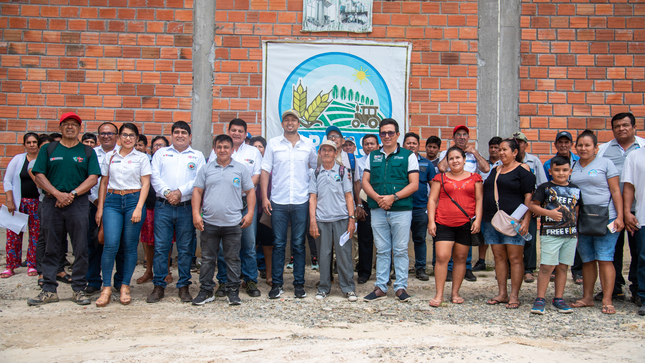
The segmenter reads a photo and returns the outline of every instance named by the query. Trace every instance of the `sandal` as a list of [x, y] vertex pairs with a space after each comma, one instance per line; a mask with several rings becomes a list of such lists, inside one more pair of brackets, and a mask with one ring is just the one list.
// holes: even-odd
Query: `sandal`
[[573, 308], [579, 308], [592, 307], [596, 306], [592, 303], [593, 304], [587, 304], [581, 300], [577, 300], [577, 301], [568, 305]]
[[8, 278], [16, 274], [15, 273], [13, 270], [7, 269], [0, 273], [0, 278]]
[[67, 284], [71, 284], [72, 283], [72, 279], [70, 275], [69, 274], [65, 274], [64, 276], [57, 275], [56, 278], [57, 281], [60, 281]]
[[519, 302], [514, 303], [516, 302], [510, 303], [510, 302], [505, 305], [506, 309], [518, 309], [520, 307], [521, 303]]
[[531, 273], [526, 273], [524, 276], [524, 282], [527, 283], [533, 283], [535, 280], [535, 278], [533, 274]]
[[28, 269], [28, 276], [37, 276], [38, 274], [36, 269], [31, 267], [29, 268]]
[[485, 303], [488, 305], [496, 305], [504, 303], [508, 303], [508, 299], [507, 301], [500, 301], [493, 298], [491, 298]]
[[581, 275], [574, 275], [573, 278], [575, 284], [578, 285], [582, 285], [583, 283], [583, 276]]
[[[443, 301], [439, 301], [438, 303], [433, 299], [432, 298], [429, 302], [429, 306], [434, 307], [436, 308], [441, 306], [442, 302]], [[433, 302], [434, 300], [434, 304]]]
[[37, 282], [39, 287], [41, 288], [45, 287], [44, 286], [45, 281], [44, 278], [39, 278]]
[[603, 305], [601, 311], [604, 314], [615, 314], [616, 312], [615, 307], [612, 305]]
[[122, 285], [120, 289], [120, 303], [124, 305], [127, 305], [131, 303], [131, 301], [130, 286], [126, 285]]
[[110, 302], [111, 298], [111, 287], [103, 287], [103, 288], [99, 297], [96, 301], [95, 303], [97, 307], [103, 307], [107, 306]]

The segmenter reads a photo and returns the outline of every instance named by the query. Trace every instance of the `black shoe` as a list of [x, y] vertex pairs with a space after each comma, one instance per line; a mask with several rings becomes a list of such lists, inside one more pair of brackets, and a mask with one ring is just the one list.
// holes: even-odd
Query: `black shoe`
[[395, 271], [392, 271], [390, 277], [391, 280], [395, 280], [396, 282], [396, 275]]
[[29, 306], [38, 306], [50, 303], [58, 302], [59, 300], [57, 293], [53, 292], [48, 292], [43, 290], [34, 298], [30, 298], [27, 302]]
[[71, 264], [66, 258], [65, 261], [63, 265], [64, 267], [69, 266], [71, 266]]
[[217, 290], [216, 290], [214, 295], [219, 298], [227, 296], [226, 295], [226, 288], [224, 283], [219, 283]]
[[91, 299], [85, 294], [84, 290], [79, 290], [81, 291], [74, 291], [72, 297], [72, 301], [79, 305], [88, 305], [91, 303]]
[[473, 274], [472, 270], [466, 270], [465, 276], [464, 278], [466, 281], [473, 282], [477, 281], [477, 277]]
[[213, 292], [205, 290], [200, 290], [198, 294], [192, 301], [192, 305], [195, 305], [200, 306], [210, 302], [214, 301], [215, 298]]
[[201, 265], [202, 264], [197, 261], [196, 257], [194, 257], [191, 262], [190, 272], [199, 272]]
[[261, 296], [261, 292], [260, 291], [257, 287], [257, 285], [256, 283], [252, 281], [248, 281], [247, 283], [246, 281], [246, 286], [245, 290], [247, 294], [251, 297], [257, 297]]
[[155, 285], [153, 290], [149, 296], [147, 298], [146, 302], [149, 303], [156, 303], [160, 301], [164, 296], [165, 290], [164, 288], [158, 285]]
[[427, 274], [425, 270], [425, 268], [419, 268], [415, 270], [416, 276], [417, 279], [423, 281], [427, 281], [429, 280], [429, 276]]
[[375, 289], [369, 294], [364, 297], [363, 300], [367, 302], [374, 301], [387, 298], [387, 294], [385, 293], [377, 287], [375, 287]]
[[266, 279], [267, 274], [266, 270], [260, 270], [259, 272], [260, 276], [262, 279]]
[[[612, 294], [612, 300], [626, 301], [625, 300], [625, 294], [621, 292], [620, 293], [616, 293]], [[603, 299], [603, 293], [602, 291], [600, 292], [594, 296], [594, 300], [597, 301], [602, 301]]]
[[402, 289], [397, 290], [395, 296], [401, 301], [406, 302], [412, 297], [407, 293], [406, 289], [402, 288]]
[[282, 285], [274, 284], [273, 284], [271, 289], [269, 293], [269, 299], [278, 299], [284, 292], [282, 288]]
[[91, 286], [88, 285], [85, 290], [85, 293], [87, 296], [91, 296], [102, 290], [95, 287]]
[[638, 310], [638, 315], [643, 316], [645, 316], [645, 306], [643, 306], [641, 305]]
[[294, 296], [297, 298], [305, 298], [307, 295], [303, 285], [301, 284], [296, 284], [298, 285], [294, 285]]
[[227, 294], [227, 298], [229, 306], [230, 305], [239, 305], [241, 304], [241, 300], [239, 297], [239, 291], [237, 290], [230, 290]]
[[62, 282], [66, 284], [70, 284], [72, 283], [72, 279], [70, 275], [68, 274], [63, 275], [65, 276], [61, 276], [57, 275], [56, 278], [56, 280]]
[[26, 260], [22, 262], [20, 266], [23, 267], [27, 267], [27, 261]]
[[632, 294], [631, 298], [631, 302], [635, 303], [638, 307], [644, 306], [643, 305], [642, 300], [639, 295]]
[[449, 270], [447, 273], [446, 280], [446, 282], [452, 282], [452, 271]]
[[365, 284], [369, 279], [368, 277], [358, 277], [358, 284]]
[[484, 261], [478, 260], [474, 267], [473, 267], [472, 271], [478, 272], [481, 271], [486, 271], [486, 264]]

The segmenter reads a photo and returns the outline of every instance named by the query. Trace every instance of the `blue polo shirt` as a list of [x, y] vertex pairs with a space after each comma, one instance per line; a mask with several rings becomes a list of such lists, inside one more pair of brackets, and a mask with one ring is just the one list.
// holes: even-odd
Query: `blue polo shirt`
[[417, 155], [419, 166], [419, 187], [417, 191], [412, 195], [413, 199], [413, 209], [426, 209], [427, 207], [428, 198], [429, 184], [436, 175], [435, 168], [431, 161], [421, 156]]

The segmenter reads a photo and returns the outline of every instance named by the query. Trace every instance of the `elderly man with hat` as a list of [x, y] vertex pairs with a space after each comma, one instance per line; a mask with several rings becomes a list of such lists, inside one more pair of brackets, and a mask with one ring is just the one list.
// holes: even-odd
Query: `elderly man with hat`
[[[536, 156], [526, 152], [528, 145], [528, 139], [524, 133], [520, 132], [516, 132], [511, 135], [518, 142], [519, 148], [518, 158], [521, 158], [523, 163], [529, 166], [530, 170], [536, 176], [536, 187], [547, 182], [546, 175], [541, 160]], [[533, 273], [536, 268], [536, 255], [537, 221], [537, 217], [532, 217], [529, 226], [529, 232], [533, 237], [530, 241], [526, 241], [524, 247], [524, 267], [525, 269], [524, 282], [530, 283], [536, 281]]]
[[[320, 270], [320, 279], [316, 300], [323, 300], [331, 291], [331, 272], [332, 246], [336, 251], [337, 266], [341, 291], [349, 301], [356, 301], [355, 286], [353, 279], [352, 246], [348, 241], [355, 231], [354, 203], [352, 195], [353, 184], [351, 171], [346, 166], [338, 165], [335, 161], [338, 150], [337, 144], [329, 139], [320, 144], [319, 155], [322, 160], [322, 164], [316, 168], [309, 182], [309, 197], [310, 233], [316, 239]], [[347, 239], [341, 242], [341, 236], [347, 233]]]
[[[453, 130], [453, 138], [454, 146], [457, 146], [466, 152], [466, 158], [464, 168], [465, 171], [473, 173], [490, 173], [490, 164], [478, 151], [472, 144], [469, 144], [469, 128], [464, 125], [458, 125]], [[471, 282], [477, 281], [477, 277], [472, 273], [472, 247], [468, 254], [466, 264], [466, 273], [464, 279]], [[446, 151], [442, 151], [439, 157], [439, 162], [437, 165], [439, 172], [446, 172], [449, 168], [446, 156]], [[448, 266], [448, 273], [446, 281], [452, 281], [452, 258]]]
[[[294, 110], [287, 110], [282, 114], [281, 125], [284, 131], [282, 135], [273, 138], [268, 141], [262, 164], [261, 178], [262, 202], [263, 212], [271, 216], [272, 227], [275, 234], [274, 246], [272, 256], [272, 287], [269, 293], [269, 299], [278, 299], [283, 293], [283, 278], [288, 225], [291, 224], [291, 243], [293, 247], [294, 261], [294, 295], [297, 299], [306, 297], [306, 292], [304, 288], [305, 278], [305, 248], [304, 244], [309, 206], [309, 169], [316, 168], [317, 164], [316, 148], [311, 140], [299, 134], [298, 130], [300, 122], [298, 113]], [[268, 198], [268, 188], [271, 175], [271, 199]]]
[[73, 301], [80, 305], [90, 305], [90, 300], [85, 294], [88, 261], [87, 242], [89, 206], [88, 192], [95, 185], [101, 172], [96, 154], [90, 147], [80, 143], [78, 138], [82, 121], [73, 111], [62, 115], [59, 122], [62, 138], [59, 142], [50, 143], [47, 147], [41, 148], [32, 171], [36, 178], [36, 182], [45, 192], [42, 208], [41, 233], [44, 233], [47, 243], [42, 265], [44, 285], [39, 295], [28, 300], [28, 305], [37, 306], [58, 301], [56, 276], [67, 239], [65, 234], [69, 233], [75, 258], [72, 276]]

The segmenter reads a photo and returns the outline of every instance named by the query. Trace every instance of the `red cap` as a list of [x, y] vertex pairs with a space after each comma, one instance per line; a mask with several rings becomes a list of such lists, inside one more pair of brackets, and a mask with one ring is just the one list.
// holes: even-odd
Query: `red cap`
[[459, 125], [455, 127], [453, 131], [453, 136], [458, 130], [463, 129], [467, 131], [468, 134], [469, 132], [469, 130], [467, 126], [463, 125]]
[[82, 124], [82, 120], [81, 119], [76, 113], [72, 112], [70, 112], [63, 114], [60, 118], [59, 125], [64, 121], [67, 119], [73, 119], [79, 122], [79, 124]]

